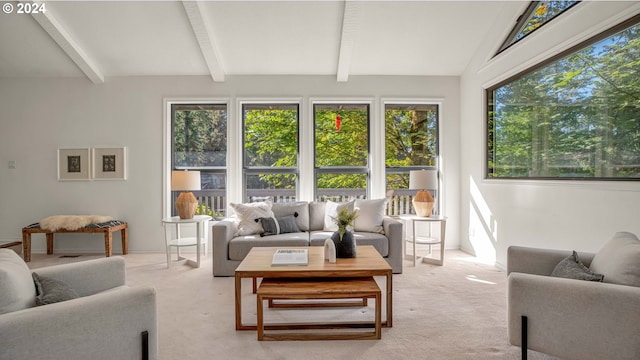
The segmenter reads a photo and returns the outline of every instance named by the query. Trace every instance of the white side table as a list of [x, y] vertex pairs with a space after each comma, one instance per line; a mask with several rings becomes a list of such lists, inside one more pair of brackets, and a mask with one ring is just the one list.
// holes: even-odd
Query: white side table
[[[167, 262], [167, 268], [169, 268], [171, 259], [171, 248], [176, 246], [178, 260], [187, 260], [187, 263], [198, 268], [200, 267], [201, 249], [204, 244], [204, 250], [205, 256], [207, 251], [208, 236], [207, 227], [208, 221], [212, 219], [212, 217], [207, 215], [197, 215], [190, 219], [181, 219], [178, 216], [162, 219], [165, 235]], [[180, 247], [196, 246], [196, 251], [197, 257], [195, 263], [193, 260], [185, 258], [180, 255]], [[183, 224], [196, 224], [196, 237], [182, 237], [180, 229]], [[176, 236], [173, 240], [166, 230], [168, 225], [175, 225]]]
[[[413, 246], [413, 265], [416, 266], [416, 243], [429, 245], [430, 251], [432, 245], [439, 244], [440, 246], [440, 258], [436, 259], [427, 257], [422, 257], [422, 262], [441, 266], [444, 265], [445, 235], [447, 217], [440, 215], [433, 215], [429, 217], [422, 217], [415, 215], [399, 215], [400, 219], [411, 223], [413, 234], [412, 240]], [[419, 237], [416, 233], [416, 222], [428, 222], [431, 230], [432, 223], [440, 223], [440, 238], [430, 237]], [[406, 246], [405, 248], [405, 256], [407, 255]]]

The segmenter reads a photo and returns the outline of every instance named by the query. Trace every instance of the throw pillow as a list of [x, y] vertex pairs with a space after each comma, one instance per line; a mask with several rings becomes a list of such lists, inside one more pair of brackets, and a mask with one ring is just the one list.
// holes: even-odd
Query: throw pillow
[[80, 296], [66, 283], [56, 279], [41, 276], [34, 272], [33, 275], [33, 281], [35, 284], [37, 290], [37, 294], [35, 302], [37, 306], [45, 305], [78, 298]]
[[297, 224], [296, 219], [297, 213], [293, 215], [288, 215], [283, 217], [277, 218], [272, 217], [266, 218], [260, 218], [261, 224], [265, 231], [260, 234], [260, 236], [278, 235], [277, 234], [300, 232], [300, 230]]
[[36, 291], [32, 278], [31, 271], [21, 257], [14, 251], [10, 249], [0, 249], [0, 314], [3, 314], [32, 307], [34, 307]]
[[280, 231], [280, 233], [292, 233], [299, 232], [301, 231], [299, 227], [296, 218], [297, 220], [297, 213], [294, 214], [276, 218], [279, 225]]
[[618, 232], [609, 240], [604, 245], [595, 255], [590, 265], [590, 269], [595, 272], [604, 274], [604, 282], [640, 287], [640, 241], [637, 236], [632, 233], [626, 232]]
[[274, 216], [278, 218], [297, 213], [299, 215], [295, 219], [300, 230], [304, 231], [308, 231], [309, 229], [310, 218], [309, 213], [309, 204], [306, 202], [277, 202], [273, 204], [272, 209]]
[[243, 204], [230, 203], [230, 206], [236, 214], [237, 220], [237, 227], [236, 236], [241, 236], [259, 234], [264, 231], [259, 218], [264, 217], [273, 217], [272, 206], [272, 201], [266, 200], [268, 201]]
[[260, 235], [261, 237], [266, 236], [275, 235], [280, 233], [279, 225], [277, 221], [274, 217], [262, 217], [258, 219], [260, 220], [263, 231]]
[[334, 219], [337, 218], [339, 211], [344, 207], [348, 207], [348, 211], [353, 211], [354, 201], [344, 202], [340, 203], [331, 201], [327, 201], [325, 206], [324, 227], [323, 231], [338, 231], [338, 227]]
[[354, 207], [357, 213], [357, 216], [354, 223], [354, 230], [358, 231], [378, 233], [383, 233], [383, 228], [382, 224], [385, 212], [386, 199], [364, 200], [357, 199], [355, 202]]
[[558, 263], [550, 275], [553, 277], [557, 277], [573, 279], [603, 282], [603, 274], [597, 274], [591, 271], [579, 260], [577, 252], [574, 250], [572, 254]]

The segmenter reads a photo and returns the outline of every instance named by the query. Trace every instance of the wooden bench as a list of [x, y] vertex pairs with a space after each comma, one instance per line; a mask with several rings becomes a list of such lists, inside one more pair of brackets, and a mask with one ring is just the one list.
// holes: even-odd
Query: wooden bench
[[54, 238], [54, 233], [104, 233], [105, 253], [106, 257], [112, 256], [112, 234], [116, 231], [121, 231], [122, 251], [123, 255], [128, 254], [128, 228], [127, 223], [119, 220], [114, 220], [105, 223], [93, 224], [87, 226], [76, 230], [59, 229], [55, 231], [52, 231], [40, 228], [39, 223], [35, 223], [23, 228], [22, 233], [23, 256], [25, 262], [31, 261], [31, 234], [38, 233], [44, 233], [46, 237], [47, 251], [49, 255], [53, 254]]
[[[266, 340], [342, 340], [365, 339], [381, 339], [381, 291], [373, 277], [345, 278], [334, 277], [336, 278], [263, 278], [257, 291], [257, 337], [259, 341]], [[313, 324], [290, 324], [264, 325], [263, 301], [268, 300], [270, 305], [273, 300], [305, 300], [328, 299], [366, 299], [375, 298], [375, 323], [335, 323]], [[372, 332], [304, 333], [273, 333], [265, 334], [265, 329], [277, 330], [361, 328], [374, 327]], [[302, 308], [309, 307], [309, 303], [288, 303], [287, 307], [297, 307]]]

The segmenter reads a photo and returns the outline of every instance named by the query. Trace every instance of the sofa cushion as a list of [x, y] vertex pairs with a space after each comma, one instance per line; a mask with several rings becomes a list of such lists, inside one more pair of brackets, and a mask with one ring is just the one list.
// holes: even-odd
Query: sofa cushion
[[36, 289], [32, 277], [31, 272], [27, 265], [17, 253], [9, 249], [0, 249], [0, 314], [2, 314], [33, 307], [35, 303]]
[[240, 261], [244, 259], [252, 247], [278, 247], [301, 246], [309, 246], [309, 234], [305, 232], [299, 232], [297, 233], [291, 233], [267, 236], [261, 237], [257, 235], [241, 236], [233, 238], [229, 243], [229, 259]]
[[609, 240], [604, 245], [595, 255], [590, 265], [590, 270], [604, 275], [604, 282], [640, 287], [640, 241], [637, 236], [632, 233], [626, 232], [618, 232]]
[[552, 272], [550, 276], [555, 277], [601, 282], [603, 281], [603, 275], [594, 273], [579, 260], [577, 252], [574, 250], [572, 254], [558, 263]]
[[[342, 208], [347, 207], [349, 211], [353, 211], [354, 207], [354, 201], [344, 202], [339, 202], [327, 201], [325, 206], [324, 223], [323, 231], [338, 231], [338, 227], [335, 220], [338, 216], [338, 214]], [[349, 227], [346, 228], [349, 230]]]
[[323, 230], [324, 226], [324, 222], [325, 210], [326, 202], [309, 202], [309, 231]]
[[35, 302], [37, 306], [45, 305], [69, 300], [77, 298], [80, 296], [66, 283], [59, 280], [47, 277], [41, 276], [35, 272], [32, 275], [37, 290], [37, 294]]
[[385, 213], [385, 206], [388, 199], [379, 199], [369, 200], [355, 199], [354, 208], [357, 212], [357, 216], [354, 222], [354, 230], [357, 231], [381, 233], [383, 232], [383, 228], [382, 224]]
[[[353, 232], [357, 247], [358, 246], [365, 245], [371, 245], [384, 257], [388, 257], [389, 247], [388, 239], [385, 235], [377, 233], [361, 232]], [[333, 231], [313, 231], [310, 235], [309, 245], [314, 246], [324, 246], [324, 241], [332, 236]]]
[[230, 203], [230, 206], [236, 214], [237, 226], [236, 236], [241, 236], [259, 234], [264, 231], [258, 218], [265, 217], [273, 217], [272, 206], [273, 204], [271, 200], [268, 200], [263, 202], [257, 202], [244, 204]]
[[276, 217], [283, 217], [289, 215], [294, 215], [297, 213], [296, 221], [300, 230], [303, 231], [309, 231], [309, 202], [275, 202], [272, 207], [272, 211]]

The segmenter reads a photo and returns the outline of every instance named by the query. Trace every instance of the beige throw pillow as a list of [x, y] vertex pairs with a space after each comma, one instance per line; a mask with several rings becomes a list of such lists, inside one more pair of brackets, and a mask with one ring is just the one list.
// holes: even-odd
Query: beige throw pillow
[[[337, 218], [339, 211], [344, 207], [348, 207], [348, 211], [353, 211], [354, 205], [354, 201], [345, 202], [341, 203], [331, 201], [327, 201], [325, 207], [324, 227], [323, 231], [338, 231], [338, 227], [334, 219]], [[348, 228], [347, 230], [349, 231], [353, 230]]]
[[627, 232], [617, 232], [611, 239], [607, 241], [594, 257], [590, 265], [590, 270], [596, 273], [604, 275], [604, 282], [640, 287], [640, 240], [633, 233]]
[[386, 199], [363, 200], [357, 199], [354, 205], [357, 215], [354, 224], [355, 231], [378, 233], [383, 233], [383, 228], [382, 224], [385, 212]]

